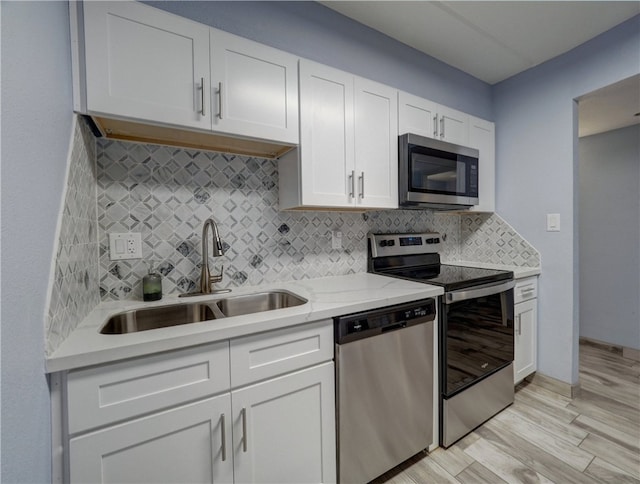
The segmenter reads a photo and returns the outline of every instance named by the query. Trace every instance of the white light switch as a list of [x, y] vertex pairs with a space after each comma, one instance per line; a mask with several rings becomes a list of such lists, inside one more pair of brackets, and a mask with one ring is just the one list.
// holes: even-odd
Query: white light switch
[[142, 258], [141, 237], [141, 233], [109, 233], [110, 253], [110, 260], [138, 259]]
[[558, 213], [551, 213], [547, 214], [547, 231], [560, 231], [560, 214]]

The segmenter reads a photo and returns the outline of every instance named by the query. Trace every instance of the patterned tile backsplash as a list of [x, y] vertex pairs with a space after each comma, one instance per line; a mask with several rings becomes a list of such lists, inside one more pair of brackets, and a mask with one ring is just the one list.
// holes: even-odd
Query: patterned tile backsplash
[[[225, 272], [220, 288], [362, 272], [366, 271], [367, 232], [435, 231], [446, 235], [442, 257], [446, 261], [468, 260], [526, 266], [539, 266], [539, 254], [503, 220], [496, 214], [450, 214], [430, 211], [400, 210], [361, 213], [343, 212], [279, 212], [278, 207], [278, 163], [273, 160], [162, 146], [95, 139], [80, 120], [75, 134], [55, 269], [55, 278], [47, 327], [47, 354], [51, 353], [100, 300], [142, 299], [142, 280], [150, 264], [163, 275], [163, 294], [196, 291], [201, 269], [201, 232], [204, 221], [211, 216], [216, 220], [225, 249], [224, 256], [210, 259], [212, 273]], [[137, 260], [109, 261], [108, 233], [141, 232], [143, 259]], [[342, 231], [342, 250], [331, 249], [331, 231]]]
[[[362, 213], [324, 212], [278, 212], [278, 164], [272, 160], [150, 145], [98, 140], [98, 232], [100, 247], [100, 291], [102, 299], [141, 299], [141, 280], [151, 262], [163, 276], [163, 293], [196, 291], [201, 267], [201, 232], [204, 221], [211, 216], [216, 220], [225, 249], [224, 257], [210, 259], [213, 273], [225, 270], [220, 288], [361, 272], [366, 271], [366, 233], [371, 230], [382, 232], [436, 230], [447, 234], [446, 250], [449, 257], [457, 258], [459, 225], [457, 217], [421, 211], [397, 211]], [[141, 232], [144, 258], [140, 260], [109, 261], [108, 236], [109, 232]], [[343, 249], [331, 250], [331, 232], [337, 230], [343, 233]]]
[[460, 249], [459, 260], [511, 265], [523, 267], [535, 267], [540, 266], [540, 256], [537, 250], [523, 238], [503, 219], [495, 213], [465, 213], [460, 215]]
[[57, 249], [55, 257], [53, 281], [45, 329], [46, 353], [51, 354], [79, 323], [100, 301], [99, 293], [97, 289], [99, 281], [97, 230], [96, 179], [96, 147], [94, 138], [81, 118], [76, 118], [68, 167], [67, 181]]

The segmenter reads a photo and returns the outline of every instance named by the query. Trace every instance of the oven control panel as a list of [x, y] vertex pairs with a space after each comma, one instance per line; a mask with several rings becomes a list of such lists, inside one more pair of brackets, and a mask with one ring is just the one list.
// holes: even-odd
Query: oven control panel
[[394, 234], [377, 234], [369, 233], [369, 247], [372, 258], [399, 255], [436, 253], [440, 252], [443, 240], [443, 236], [438, 233], [416, 233]]

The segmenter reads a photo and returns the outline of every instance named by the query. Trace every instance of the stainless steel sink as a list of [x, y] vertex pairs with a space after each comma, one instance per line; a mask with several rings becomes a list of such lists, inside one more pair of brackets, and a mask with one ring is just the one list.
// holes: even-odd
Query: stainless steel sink
[[123, 334], [198, 322], [215, 319], [223, 314], [216, 315], [216, 311], [209, 304], [195, 303], [193, 304], [183, 304], [136, 310], [129, 311], [117, 314], [110, 318], [100, 331], [101, 334]]
[[228, 317], [293, 307], [305, 304], [308, 300], [287, 291], [272, 291], [267, 292], [236, 296], [220, 300], [215, 303], [224, 315]]
[[235, 296], [216, 301], [173, 305], [127, 311], [112, 316], [100, 330], [100, 334], [123, 334], [211, 320], [292, 307], [305, 304], [307, 300], [288, 291], [272, 291], [266, 292]]

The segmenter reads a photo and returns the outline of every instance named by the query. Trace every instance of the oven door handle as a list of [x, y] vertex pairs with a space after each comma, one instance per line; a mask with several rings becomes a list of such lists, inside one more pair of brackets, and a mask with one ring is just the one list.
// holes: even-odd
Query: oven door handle
[[472, 299], [483, 297], [507, 291], [515, 287], [515, 281], [511, 280], [504, 283], [498, 284], [490, 284], [478, 287], [464, 289], [445, 293], [444, 298], [446, 304], [451, 304], [462, 301]]

